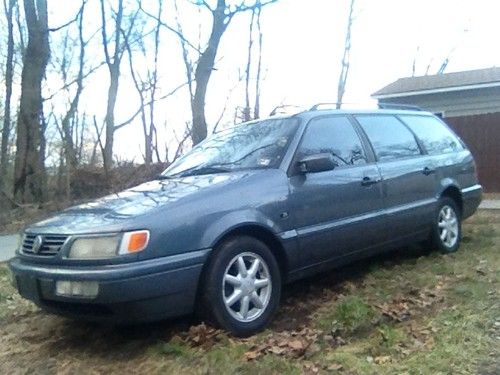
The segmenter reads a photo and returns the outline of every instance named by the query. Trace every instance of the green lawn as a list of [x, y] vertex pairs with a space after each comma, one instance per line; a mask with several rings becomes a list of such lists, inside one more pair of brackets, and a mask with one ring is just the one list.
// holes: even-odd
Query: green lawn
[[9, 284], [6, 266], [0, 264], [0, 373], [151, 373], [218, 374], [222, 373], [265, 374], [339, 373], [346, 374], [500, 374], [500, 311], [499, 286], [500, 214], [481, 212], [465, 223], [463, 245], [454, 255], [430, 254], [416, 248], [407, 249], [287, 286], [280, 310], [270, 329], [249, 339], [236, 339], [205, 325], [190, 326], [188, 321], [180, 320], [143, 326], [114, 328], [76, 322], [45, 314], [18, 296]]

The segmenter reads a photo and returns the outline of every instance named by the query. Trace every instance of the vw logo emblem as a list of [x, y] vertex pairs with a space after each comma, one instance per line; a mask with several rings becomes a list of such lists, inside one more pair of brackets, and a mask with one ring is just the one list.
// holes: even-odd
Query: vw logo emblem
[[42, 247], [44, 239], [43, 236], [39, 235], [37, 235], [33, 243], [33, 249], [32, 247], [33, 253], [38, 254]]

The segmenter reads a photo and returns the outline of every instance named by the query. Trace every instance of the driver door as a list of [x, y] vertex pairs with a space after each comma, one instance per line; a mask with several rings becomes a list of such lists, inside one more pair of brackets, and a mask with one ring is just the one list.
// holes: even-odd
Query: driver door
[[367, 156], [365, 145], [358, 130], [346, 116], [328, 116], [314, 119], [308, 124], [294, 159], [294, 167], [303, 157], [323, 153], [331, 153], [336, 163], [335, 169], [314, 173], [301, 173], [298, 169], [293, 167], [289, 180], [291, 213], [297, 233], [301, 256], [301, 263], [306, 267], [325, 262], [355, 252], [365, 250], [383, 242], [386, 238], [384, 222], [381, 178], [379, 170], [371, 155]]

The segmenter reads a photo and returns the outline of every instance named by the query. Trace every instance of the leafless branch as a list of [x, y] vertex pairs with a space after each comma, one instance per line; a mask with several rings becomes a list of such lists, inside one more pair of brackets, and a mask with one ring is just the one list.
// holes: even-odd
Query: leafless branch
[[156, 15], [152, 14], [145, 10], [142, 6], [142, 4], [139, 4], [139, 9], [146, 15], [151, 18], [155, 20], [159, 23], [164, 27], [178, 36], [184, 43], [197, 52], [201, 54], [201, 51], [184, 37], [184, 35], [177, 30], [166, 23], [158, 17]]
[[[141, 108], [139, 108], [130, 118], [123, 122], [117, 125], [115, 125], [115, 130], [117, 130], [131, 123], [141, 112]], [[155, 102], [163, 100], [173, 95], [178, 91], [187, 85], [188, 84], [187, 82], [178, 86], [169, 92], [162, 96], [156, 99]], [[145, 103], [145, 106], [150, 105], [152, 101], [148, 101], [150, 102]]]
[[252, 10], [252, 11], [258, 8], [262, 8], [262, 7], [276, 2], [279, 0], [270, 0], [266, 1], [256, 0], [254, 4], [252, 5], [246, 5], [245, 3], [241, 3], [241, 4], [235, 6], [234, 9], [229, 11], [227, 15], [228, 19], [227, 24], [232, 18], [232, 17], [238, 13], [247, 11]]
[[104, 0], [100, 1], [101, 8], [102, 28], [101, 30], [102, 34], [102, 39], [105, 57], [105, 61], [108, 66], [111, 65], [111, 61], [108, 46], [107, 34], [106, 29], [106, 14], [105, 9]]
[[87, 2], [87, 0], [83, 0], [82, 5], [77, 13], [74, 18], [69, 21], [66, 23], [58, 27], [52, 28], [48, 28], [49, 32], [56, 32], [61, 30], [76, 22], [78, 22], [77, 21], [85, 6]]
[[[59, 88], [53, 93], [47, 97], [43, 98], [43, 101], [50, 101], [62, 91], [63, 91], [67, 89], [73, 85], [78, 82], [78, 77], [77, 77], [70, 82], [65, 84]], [[101, 62], [96, 66], [92, 68], [83, 75], [82, 79], [86, 79], [88, 77], [105, 64], [105, 62]]]

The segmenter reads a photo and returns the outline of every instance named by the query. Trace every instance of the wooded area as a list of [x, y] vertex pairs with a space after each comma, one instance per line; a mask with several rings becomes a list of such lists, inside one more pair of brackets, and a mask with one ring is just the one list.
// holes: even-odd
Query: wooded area
[[[6, 47], [6, 53], [1, 61], [3, 81], [0, 174], [0, 208], [6, 209], [52, 201], [68, 201], [100, 195], [150, 178], [217, 129], [229, 113], [233, 123], [258, 119], [261, 115], [261, 95], [264, 65], [263, 46], [265, 39], [261, 23], [265, 8], [278, 0], [232, 1], [174, 0], [170, 2], [131, 0], [80, 0], [61, 12], [65, 21], [55, 25], [51, 18], [51, 0], [3, 0], [4, 17], [0, 21], [5, 28], [0, 35]], [[222, 113], [216, 121], [207, 121], [206, 104], [212, 73], [217, 70], [219, 46], [232, 21], [241, 14], [247, 14], [247, 37], [241, 39], [241, 50], [233, 52], [246, 55], [233, 89], [229, 90]], [[116, 139], [124, 127], [141, 127], [143, 138], [141, 142], [142, 162], [118, 160], [114, 151]], [[189, 100], [191, 119], [181, 128], [167, 123], [161, 109], [165, 100]], [[350, 7], [344, 55], [341, 64], [342, 70], [338, 85], [338, 101], [341, 102], [347, 79], [354, 0]], [[81, 99], [96, 78], [107, 91], [105, 109], [101, 112]], [[170, 90], [164, 88], [173, 80], [162, 67], [175, 58], [182, 62], [185, 76], [181, 84]], [[137, 108], [131, 108], [131, 116], [125, 119], [118, 115], [117, 99], [119, 95], [134, 97]], [[229, 98], [238, 87], [242, 104], [229, 108]], [[188, 12], [197, 15], [195, 25], [183, 15]], [[144, 164], [137, 177], [131, 171], [138, 169], [138, 164]], [[180, 46], [181, 56], [172, 47], [172, 43]], [[128, 184], [122, 181], [125, 174], [130, 180]], [[192, 31], [197, 29], [197, 35], [193, 40]]]
[[[205, 1], [189, 2], [190, 6], [212, 17], [212, 25], [205, 47], [201, 30], [197, 41], [190, 41], [184, 33], [177, 0], [166, 10], [163, 1], [150, 2], [118, 0], [110, 2], [102, 0], [82, 0], [76, 14], [68, 15], [71, 19], [60, 26], [50, 27], [47, 0], [3, 0], [6, 30], [3, 36], [6, 40], [7, 52], [3, 63], [5, 88], [2, 128], [0, 186], [2, 207], [6, 208], [64, 197], [69, 200], [75, 197], [74, 185], [89, 175], [80, 171], [90, 168], [106, 179], [108, 189], [113, 183], [111, 175], [117, 161], [113, 152], [115, 139], [120, 129], [127, 126], [141, 126], [144, 134], [143, 160], [147, 166], [159, 162], [163, 168], [177, 158], [188, 148], [202, 141], [209, 134], [205, 114], [205, 102], [209, 81], [215, 65], [219, 44], [233, 18], [240, 13], [251, 12], [251, 18], [246, 75], [246, 102], [243, 111], [245, 120], [259, 117], [258, 90], [261, 61], [262, 34], [258, 34], [259, 48], [256, 52], [252, 48], [254, 22], [259, 30], [261, 8], [275, 0], [230, 4], [223, 0], [218, 0], [214, 7]], [[175, 151], [160, 150], [155, 105], [187, 88], [189, 92], [192, 119], [177, 140]], [[181, 44], [187, 82], [171, 92], [162, 92], [158, 68], [160, 54], [169, 57], [168, 45], [161, 42], [164, 32], [175, 36]], [[104, 117], [92, 113], [92, 108], [82, 108], [80, 100], [87, 84], [100, 69], [107, 69], [108, 74], [106, 111]], [[132, 80], [140, 106], [129, 119], [120, 123], [116, 122], [117, 98], [123, 80]], [[255, 109], [250, 108], [249, 94], [251, 77], [252, 53], [258, 54], [258, 69], [256, 81]], [[171, 25], [163, 19], [165, 11], [176, 11], [175, 24]], [[60, 82], [62, 87], [54, 91], [55, 84]], [[95, 20], [100, 20], [99, 28], [95, 30]]]

